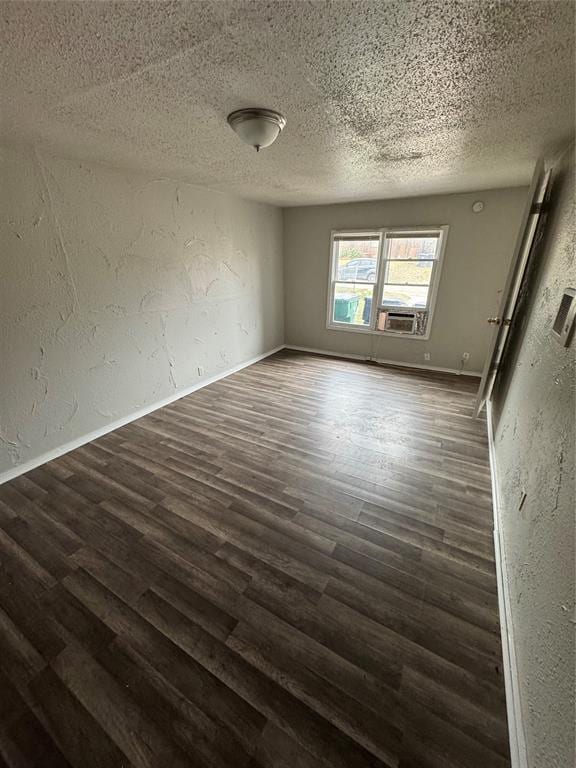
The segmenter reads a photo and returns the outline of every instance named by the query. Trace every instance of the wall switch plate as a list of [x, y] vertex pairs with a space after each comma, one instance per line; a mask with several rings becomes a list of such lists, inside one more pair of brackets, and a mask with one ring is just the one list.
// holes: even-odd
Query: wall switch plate
[[560, 305], [553, 326], [552, 331], [554, 336], [563, 346], [568, 347], [571, 341], [576, 323], [576, 290], [571, 288], [566, 288], [563, 293]]
[[425, 362], [426, 361], [430, 361], [431, 359], [431, 354], [429, 352], [425, 352], [424, 355]]
[[470, 353], [466, 352], [465, 351], [462, 355], [462, 361], [465, 362], [469, 361], [470, 357]]

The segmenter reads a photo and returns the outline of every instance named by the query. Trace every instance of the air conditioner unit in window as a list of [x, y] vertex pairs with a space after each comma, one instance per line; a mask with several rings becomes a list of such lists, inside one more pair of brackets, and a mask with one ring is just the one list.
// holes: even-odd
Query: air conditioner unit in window
[[382, 330], [398, 333], [409, 334], [415, 334], [416, 330], [416, 312], [405, 312], [384, 310], [382, 314], [384, 315], [384, 322]]

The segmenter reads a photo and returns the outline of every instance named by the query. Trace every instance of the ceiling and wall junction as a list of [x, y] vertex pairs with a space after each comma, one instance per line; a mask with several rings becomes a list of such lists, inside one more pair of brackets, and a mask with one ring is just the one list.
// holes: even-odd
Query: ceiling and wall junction
[[[405, 197], [525, 185], [529, 180], [534, 160], [566, 142], [573, 129], [574, 100], [573, 81], [574, 5], [570, 2], [471, 2], [459, 0], [370, 0], [250, 2], [243, 0], [197, 0], [190, 2], [16, 2], [2, 3], [0, 96], [4, 137], [38, 144], [76, 158], [150, 171], [280, 206]], [[232, 110], [253, 105], [278, 109], [289, 121], [277, 144], [257, 157], [230, 129], [225, 118]]]

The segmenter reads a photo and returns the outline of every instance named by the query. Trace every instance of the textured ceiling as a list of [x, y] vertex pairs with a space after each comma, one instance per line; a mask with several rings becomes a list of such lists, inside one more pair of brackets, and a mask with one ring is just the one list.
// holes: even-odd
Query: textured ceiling
[[[308, 204], [470, 190], [527, 183], [536, 158], [568, 141], [574, 130], [574, 6], [573, 1], [403, 0], [250, 2], [219, 0], [192, 2], [0, 2], [0, 92], [3, 132], [8, 138], [38, 142], [75, 157], [185, 178], [195, 183], [278, 204]], [[283, 111], [289, 123], [276, 144], [257, 155], [234, 135], [226, 123], [228, 112], [245, 106], [262, 106]]]

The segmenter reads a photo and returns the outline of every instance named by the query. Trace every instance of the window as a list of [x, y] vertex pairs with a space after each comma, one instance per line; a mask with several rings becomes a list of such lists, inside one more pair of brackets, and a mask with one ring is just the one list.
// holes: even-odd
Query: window
[[394, 335], [400, 334], [417, 338], [428, 338], [437, 290], [447, 227], [429, 229], [395, 230], [384, 229], [367, 232], [333, 232], [331, 243], [331, 262], [327, 327], [334, 329]]
[[381, 237], [379, 232], [366, 234], [334, 234], [332, 244], [332, 297], [330, 323], [371, 328], [371, 307], [377, 282]]

